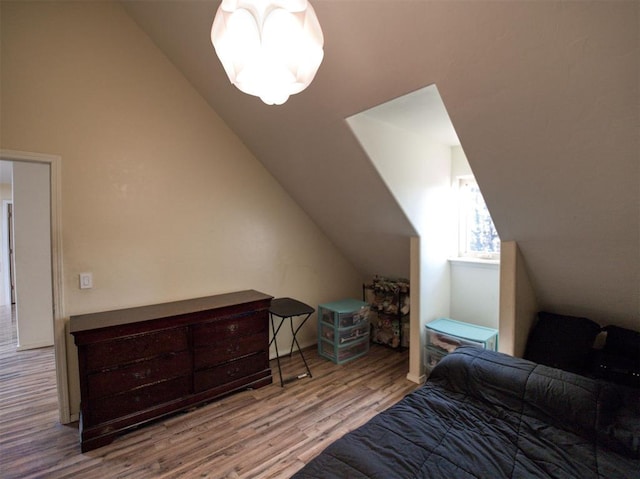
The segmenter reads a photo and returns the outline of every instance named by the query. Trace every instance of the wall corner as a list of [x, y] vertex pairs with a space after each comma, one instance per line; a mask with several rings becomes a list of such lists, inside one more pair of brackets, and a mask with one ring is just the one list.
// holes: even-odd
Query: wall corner
[[522, 357], [524, 353], [529, 332], [538, 311], [537, 299], [526, 269], [524, 257], [515, 241], [504, 241], [501, 245], [500, 272], [499, 330], [499, 351], [513, 356]]

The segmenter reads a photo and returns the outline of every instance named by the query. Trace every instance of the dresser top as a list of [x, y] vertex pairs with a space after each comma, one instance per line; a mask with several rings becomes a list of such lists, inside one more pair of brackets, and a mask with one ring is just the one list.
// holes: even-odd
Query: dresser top
[[70, 333], [139, 322], [222, 308], [247, 303], [272, 299], [272, 296], [253, 290], [246, 290], [237, 292], [216, 295], [205, 297], [137, 307], [71, 316], [69, 329]]

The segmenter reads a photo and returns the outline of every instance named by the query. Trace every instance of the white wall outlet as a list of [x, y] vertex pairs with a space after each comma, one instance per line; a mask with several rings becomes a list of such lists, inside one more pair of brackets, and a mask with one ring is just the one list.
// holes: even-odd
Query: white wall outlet
[[93, 288], [93, 282], [92, 273], [80, 273], [79, 276], [79, 283], [80, 289], [89, 289]]

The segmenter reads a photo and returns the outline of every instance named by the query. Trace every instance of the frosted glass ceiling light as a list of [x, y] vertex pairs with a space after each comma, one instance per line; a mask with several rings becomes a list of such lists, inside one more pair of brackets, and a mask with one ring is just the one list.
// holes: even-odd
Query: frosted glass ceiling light
[[222, 0], [213, 22], [211, 33], [211, 39], [216, 52], [231, 82], [239, 89], [248, 94], [260, 97], [267, 104], [282, 104], [293, 94], [299, 93], [311, 83], [323, 58], [323, 34], [314, 10], [310, 3], [306, 0]]

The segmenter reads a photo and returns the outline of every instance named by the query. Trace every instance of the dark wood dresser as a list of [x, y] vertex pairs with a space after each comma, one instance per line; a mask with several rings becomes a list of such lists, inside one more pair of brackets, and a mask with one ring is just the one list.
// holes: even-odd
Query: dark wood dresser
[[81, 398], [80, 427], [81, 450], [85, 452], [110, 443], [118, 434], [152, 420], [242, 389], [259, 387], [270, 384], [268, 310], [272, 297], [253, 290], [148, 306], [74, 316], [70, 317], [70, 332], [74, 337], [78, 352]]

